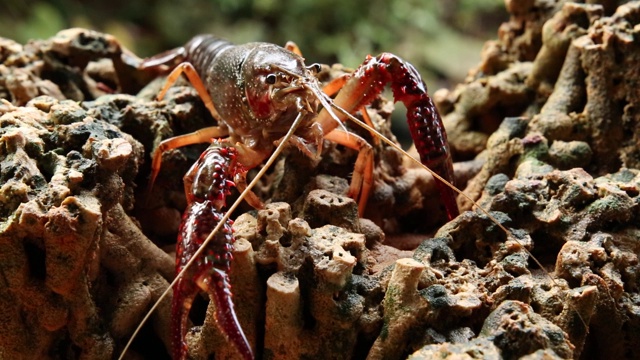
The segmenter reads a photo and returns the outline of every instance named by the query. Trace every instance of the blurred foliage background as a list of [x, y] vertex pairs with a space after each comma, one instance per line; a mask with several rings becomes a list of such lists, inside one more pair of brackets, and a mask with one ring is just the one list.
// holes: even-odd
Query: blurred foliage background
[[142, 57], [149, 56], [183, 44], [194, 35], [201, 33], [212, 33], [235, 42], [266, 41], [282, 45], [290, 39], [300, 46], [308, 62], [341, 63], [354, 68], [363, 61], [365, 55], [386, 51], [395, 53], [413, 63], [424, 76], [432, 91], [462, 80], [470, 68], [477, 64], [484, 40], [495, 37], [499, 24], [508, 19], [503, 0], [205, 0], [109, 0], [58, 0], [46, 1], [20, 0], [3, 0], [0, 4], [0, 36], [24, 43], [31, 39], [47, 39], [63, 28], [84, 27], [113, 34], [126, 46]]

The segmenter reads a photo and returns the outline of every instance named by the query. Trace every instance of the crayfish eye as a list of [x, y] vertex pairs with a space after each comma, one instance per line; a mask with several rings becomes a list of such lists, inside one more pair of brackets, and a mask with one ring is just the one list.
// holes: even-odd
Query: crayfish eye
[[271, 85], [276, 83], [277, 77], [275, 74], [270, 74], [266, 76], [265, 81], [266, 83]]
[[321, 65], [317, 63], [315, 63], [308, 66], [307, 69], [315, 73], [316, 74], [320, 72], [321, 70]]

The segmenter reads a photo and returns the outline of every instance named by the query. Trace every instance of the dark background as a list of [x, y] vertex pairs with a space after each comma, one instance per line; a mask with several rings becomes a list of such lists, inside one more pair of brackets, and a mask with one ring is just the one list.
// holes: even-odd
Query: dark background
[[[22, 0], [0, 0], [0, 35], [24, 44], [30, 39], [47, 39], [62, 29], [73, 27], [84, 27], [112, 34], [125, 46], [141, 57], [147, 57], [184, 44], [193, 36], [202, 33], [210, 33], [237, 43], [265, 41], [283, 45], [290, 40], [297, 43], [308, 63], [341, 63], [350, 68], [356, 68], [368, 54], [375, 55], [384, 51], [396, 54], [413, 64], [422, 75], [428, 85], [430, 94], [442, 87], [451, 88], [464, 79], [468, 71], [479, 62], [482, 46], [487, 39], [495, 38], [500, 24], [508, 19], [503, 0], [240, 0], [62, 0], [44, 1]], [[393, 116], [393, 130], [405, 148], [411, 144], [401, 105]]]
[[212, 33], [235, 42], [266, 41], [282, 45], [289, 40], [296, 41], [308, 62], [341, 63], [354, 68], [363, 61], [365, 55], [387, 51], [399, 55], [415, 65], [425, 78], [432, 91], [442, 86], [448, 86], [463, 79], [467, 71], [479, 61], [482, 45], [486, 39], [495, 38], [498, 25], [507, 18], [503, 0], [413, 0], [401, 1], [379, 0], [164, 0], [61, 0], [47, 1], [3, 0], [0, 6], [0, 35], [24, 43], [30, 39], [46, 39], [61, 29], [72, 27], [84, 27], [110, 33], [140, 56], [148, 56], [183, 44], [194, 35], [201, 33]]

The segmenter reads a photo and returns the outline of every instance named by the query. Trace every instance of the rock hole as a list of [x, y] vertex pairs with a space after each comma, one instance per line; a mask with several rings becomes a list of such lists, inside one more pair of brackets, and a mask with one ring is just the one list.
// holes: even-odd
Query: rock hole
[[2, 176], [0, 179], [3, 183], [11, 179], [16, 177], [17, 169], [17, 164], [13, 164], [9, 166], [5, 166], [4, 169]]
[[46, 274], [46, 270], [45, 263], [46, 253], [44, 249], [39, 245], [32, 241], [25, 239], [24, 245], [24, 249], [27, 259], [29, 270], [29, 274], [34, 278], [38, 280], [44, 281]]
[[563, 311], [563, 307], [559, 304], [558, 304], [559, 306], [554, 307], [554, 314], [555, 316], [559, 316], [562, 312]]
[[[147, 322], [142, 328], [140, 332], [136, 337], [131, 346], [132, 353], [136, 353], [142, 359], [170, 360], [171, 358], [167, 352], [164, 344], [158, 336], [156, 332], [153, 328], [152, 322]], [[78, 356], [74, 356], [73, 358], [79, 358], [80, 353], [79, 351]]]
[[540, 313], [541, 309], [541, 305], [539, 303], [535, 302], [534, 302], [530, 304], [531, 307], [535, 313]]
[[286, 248], [286, 247], [290, 247], [292, 244], [292, 240], [291, 235], [287, 232], [286, 232], [280, 237], [279, 241], [280, 245]]
[[621, 85], [620, 84], [622, 81], [623, 80], [619, 77], [615, 77], [612, 80], [612, 84], [615, 86]]
[[84, 33], [80, 33], [80, 34], [77, 39], [78, 39], [77, 42], [79, 45], [86, 46], [90, 45], [93, 40], [92, 38], [88, 36]]
[[590, 26], [590, 22], [589, 18], [586, 13], [582, 13], [571, 16], [571, 18], [576, 25], [583, 29], [588, 29]]
[[302, 315], [303, 329], [313, 329], [316, 327], [317, 321], [313, 315], [311, 307], [312, 302], [312, 293], [313, 289], [317, 289], [318, 284], [315, 275], [313, 260], [310, 258], [306, 258], [299, 269], [297, 277], [299, 281], [302, 306]]
[[536, 262], [532, 261], [534, 257], [544, 266], [546, 271], [552, 271], [555, 266], [559, 252], [564, 244], [564, 239], [550, 234], [544, 231], [536, 231], [530, 234], [535, 246], [530, 250], [532, 255], [528, 260], [528, 267], [531, 269], [539, 268]]
[[38, 168], [43, 176], [46, 183], [49, 183], [55, 171], [55, 162], [53, 153], [49, 153], [44, 156], [38, 157]]
[[194, 326], [202, 326], [205, 320], [207, 308], [209, 304], [209, 297], [203, 294], [196, 296], [192, 304], [189, 314], [189, 318], [192, 322]]

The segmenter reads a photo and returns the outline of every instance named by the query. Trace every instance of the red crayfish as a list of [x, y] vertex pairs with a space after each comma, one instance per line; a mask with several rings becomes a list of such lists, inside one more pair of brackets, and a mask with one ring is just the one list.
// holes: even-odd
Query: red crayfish
[[[325, 139], [359, 151], [348, 194], [358, 201], [360, 216], [364, 211], [373, 181], [373, 148], [361, 137], [346, 130], [341, 123], [378, 97], [386, 84], [390, 84], [396, 101], [402, 101], [407, 108], [407, 118], [412, 136], [422, 162], [438, 175], [436, 182], [449, 218], [457, 217], [456, 194], [450, 185], [453, 180], [452, 162], [442, 121], [420, 76], [413, 66], [392, 54], [384, 53], [376, 57], [369, 56], [359, 68], [349, 76], [338, 78], [322, 88], [316, 78], [320, 65], [306, 66], [296, 46], [290, 43], [285, 48], [266, 43], [235, 45], [211, 36], [197, 36], [184, 46], [144, 60], [140, 68], [152, 68], [167, 65], [173, 69], [159, 99], [182, 73], [186, 75], [219, 125], [165, 140], [158, 147], [153, 158], [151, 184], [158, 172], [164, 151], [195, 143], [213, 142], [183, 179], [188, 203], [179, 232], [172, 310], [171, 333], [174, 359], [185, 359], [187, 347], [184, 341], [190, 304], [200, 289], [208, 291], [216, 307], [216, 322], [245, 359], [253, 359], [253, 353], [235, 316], [228, 279], [233, 237], [225, 200], [231, 186], [236, 185], [253, 207], [260, 208], [262, 203], [245, 182], [246, 171], [262, 163], [285, 145], [293, 145], [312, 158], [319, 156]], [[337, 92], [335, 99], [329, 97]]]

